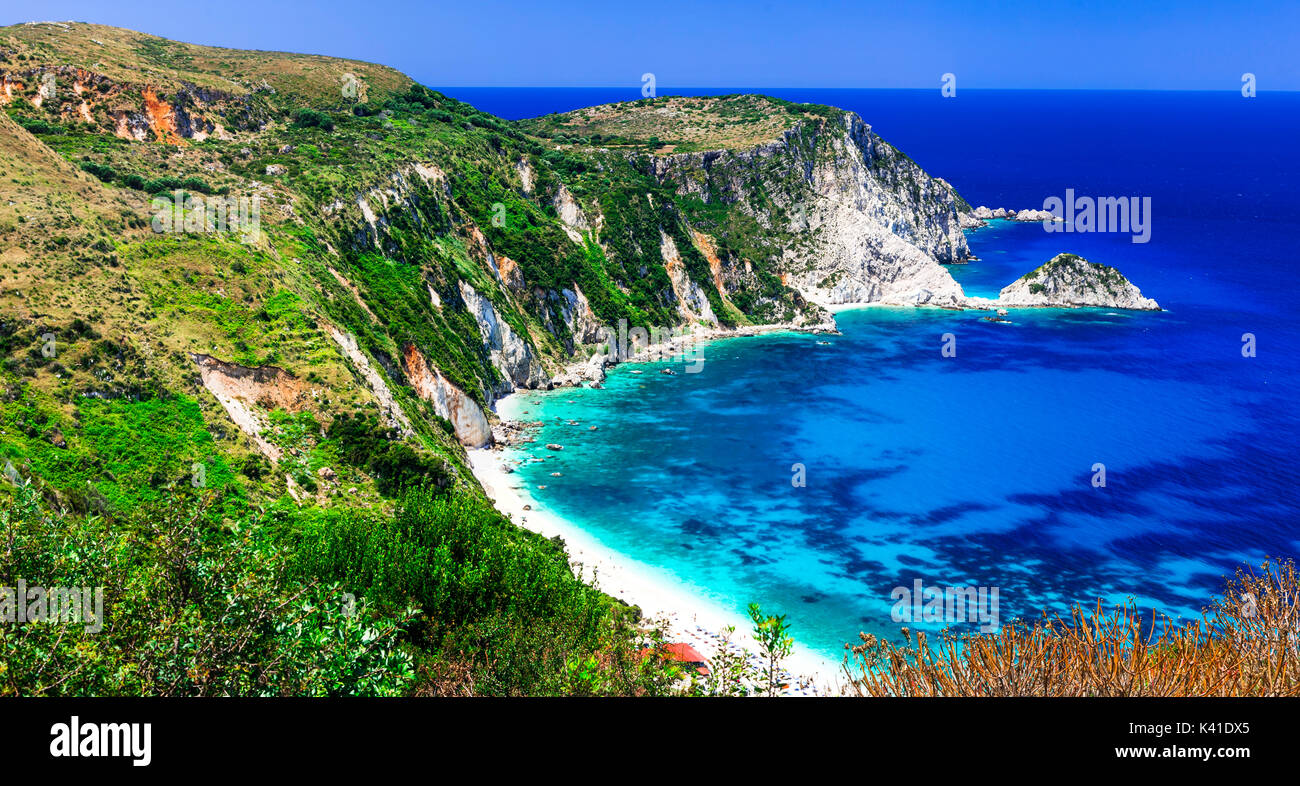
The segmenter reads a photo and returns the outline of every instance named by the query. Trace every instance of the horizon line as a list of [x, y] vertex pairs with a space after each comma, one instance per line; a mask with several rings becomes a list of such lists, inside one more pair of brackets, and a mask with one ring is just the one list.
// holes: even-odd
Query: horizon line
[[[962, 92], [991, 92], [996, 91], [1019, 92], [1170, 92], [1193, 93], [1240, 93], [1240, 88], [1122, 88], [1100, 87], [1074, 88], [1048, 87], [962, 87]], [[816, 86], [812, 85], [792, 86], [767, 85], [757, 86], [684, 86], [680, 85], [666, 88], [656, 87], [657, 98], [674, 90], [731, 90], [735, 91], [812, 89], [821, 90], [881, 90], [926, 92], [941, 89], [941, 86], [925, 87]], [[423, 86], [440, 89], [623, 89], [639, 91], [640, 86], [636, 84], [596, 85], [481, 85], [459, 84], [455, 85], [420, 82]], [[1257, 93], [1289, 93], [1300, 92], [1300, 88], [1257, 88]]]

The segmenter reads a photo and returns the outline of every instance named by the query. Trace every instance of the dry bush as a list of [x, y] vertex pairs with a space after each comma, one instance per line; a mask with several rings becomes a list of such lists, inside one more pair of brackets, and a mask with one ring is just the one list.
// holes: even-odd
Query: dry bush
[[1152, 618], [1147, 626], [1133, 601], [1105, 613], [1100, 601], [1091, 612], [1076, 605], [1068, 618], [1045, 616], [1033, 626], [1019, 621], [988, 635], [942, 633], [933, 646], [924, 633], [904, 630], [905, 645], [897, 645], [864, 633], [843, 662], [853, 693], [865, 696], [1300, 696], [1300, 585], [1293, 560], [1276, 564], [1266, 561], [1259, 570], [1239, 568], [1219, 598], [1194, 622], [1180, 626], [1167, 618]]

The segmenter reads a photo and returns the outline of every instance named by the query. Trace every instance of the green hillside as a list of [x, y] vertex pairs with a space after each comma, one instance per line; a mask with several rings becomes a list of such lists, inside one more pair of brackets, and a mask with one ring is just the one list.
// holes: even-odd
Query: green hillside
[[[72, 23], [0, 27], [3, 183], [0, 217], [0, 457], [12, 482], [0, 485], [5, 536], [23, 542], [0, 561], [5, 583], [38, 575], [45, 584], [105, 585], [111, 626], [105, 634], [55, 638], [0, 629], [1, 693], [657, 693], [673, 675], [636, 654], [655, 634], [638, 628], [637, 614], [572, 578], [561, 546], [516, 528], [493, 511], [467, 468], [458, 429], [411, 375], [432, 368], [481, 410], [507, 388], [463, 299], [465, 285], [486, 299], [549, 374], [585, 342], [565, 325], [563, 290], [581, 289], [598, 321], [673, 325], [681, 321], [660, 255], [661, 231], [673, 239], [705, 288], [713, 279], [673, 196], [630, 162], [597, 150], [555, 151], [548, 141], [378, 66], [323, 57], [213, 49], [101, 26]], [[554, 207], [564, 181], [578, 194], [600, 194], [603, 235], [573, 238]], [[793, 314], [796, 300], [769, 279], [760, 320]], [[713, 290], [708, 295], [728, 323], [752, 319]], [[225, 229], [204, 212], [228, 201]], [[256, 220], [239, 225], [235, 217], [256, 198]], [[40, 651], [54, 668], [31, 667]]]

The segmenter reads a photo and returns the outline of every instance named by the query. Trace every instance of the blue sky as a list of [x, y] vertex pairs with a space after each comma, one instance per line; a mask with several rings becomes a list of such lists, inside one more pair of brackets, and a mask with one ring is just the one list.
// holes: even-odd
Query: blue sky
[[0, 25], [39, 19], [88, 21], [125, 27], [196, 43], [242, 48], [287, 50], [351, 57], [388, 64], [432, 86], [638, 86], [643, 72], [655, 73], [659, 87], [937, 87], [944, 72], [956, 74], [958, 88], [1239, 89], [1243, 72], [1256, 73], [1259, 90], [1300, 90], [1300, 1], [1252, 0], [1248, 3], [1148, 0], [1073, 2], [1030, 0], [843, 2], [741, 2], [656, 0], [652, 2], [419, 2], [353, 1], [299, 2], [224, 0], [217, 2], [0, 1]]

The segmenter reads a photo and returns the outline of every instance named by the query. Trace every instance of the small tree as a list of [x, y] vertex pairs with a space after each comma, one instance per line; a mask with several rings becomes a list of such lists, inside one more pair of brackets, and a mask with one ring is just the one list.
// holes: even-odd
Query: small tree
[[728, 626], [723, 629], [718, 646], [713, 657], [709, 661], [709, 673], [702, 678], [693, 676], [688, 695], [705, 696], [719, 696], [736, 697], [749, 695], [749, 685], [756, 681], [756, 674], [747, 657], [748, 653], [742, 649], [739, 653], [731, 649], [731, 638], [735, 632], [735, 626]]
[[774, 696], [776, 692], [781, 661], [792, 653], [794, 641], [789, 634], [790, 627], [784, 614], [764, 617], [759, 604], [751, 603], [748, 607], [749, 616], [754, 623], [753, 633], [760, 646], [762, 653], [766, 660], [767, 695]]

